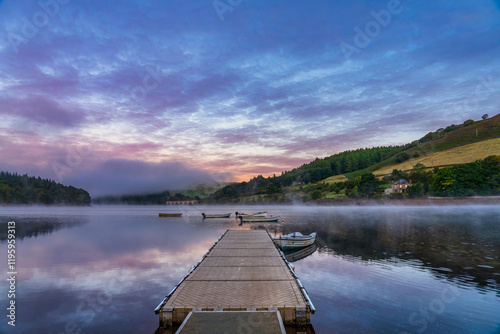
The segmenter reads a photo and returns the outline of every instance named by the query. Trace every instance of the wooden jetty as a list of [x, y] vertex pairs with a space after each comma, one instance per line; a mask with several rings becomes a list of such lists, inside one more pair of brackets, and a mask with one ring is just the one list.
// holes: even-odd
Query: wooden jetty
[[264, 230], [228, 230], [223, 234], [203, 257], [164, 299], [155, 310], [160, 319], [160, 327], [181, 324], [191, 312], [212, 311], [226, 313], [230, 319], [231, 311], [247, 311], [251, 312], [272, 311], [279, 313], [280, 320], [285, 324], [292, 324], [301, 325], [310, 323], [310, 314], [316, 311], [305, 289], [281, 251], [275, 245], [270, 235]]

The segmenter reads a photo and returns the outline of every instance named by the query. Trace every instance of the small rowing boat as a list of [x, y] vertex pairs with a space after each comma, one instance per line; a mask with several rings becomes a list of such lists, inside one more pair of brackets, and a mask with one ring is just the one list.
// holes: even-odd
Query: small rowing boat
[[182, 213], [159, 213], [159, 217], [182, 217]]
[[241, 216], [239, 217], [242, 223], [253, 222], [262, 222], [260, 223], [269, 222], [278, 222], [280, 218], [279, 216], [273, 217], [258, 217], [250, 216], [244, 217], [246, 216]]
[[253, 217], [267, 217], [267, 211], [263, 211], [265, 212], [261, 212], [250, 214], [248, 214], [236, 212], [235, 213], [238, 218]]
[[202, 213], [203, 218], [230, 218], [231, 213], [217, 214], [208, 214]]
[[309, 235], [304, 236], [299, 232], [295, 232], [293, 233], [280, 236], [282, 237], [273, 238], [274, 242], [282, 249], [284, 250], [297, 248], [306, 247], [312, 245], [315, 241], [316, 236], [316, 232], [314, 232]]

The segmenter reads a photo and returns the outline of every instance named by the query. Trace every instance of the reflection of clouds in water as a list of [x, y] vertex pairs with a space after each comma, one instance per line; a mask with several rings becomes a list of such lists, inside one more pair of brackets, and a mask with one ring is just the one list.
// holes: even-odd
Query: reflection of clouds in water
[[[324, 253], [316, 253], [305, 260], [295, 263], [296, 271], [300, 278], [305, 281], [312, 282], [312, 286], [320, 290], [326, 288], [336, 294], [345, 295], [358, 291], [363, 291], [363, 295], [353, 296], [353, 298], [369, 299], [371, 294], [379, 295], [380, 291], [380, 287], [385, 286], [390, 280], [393, 289], [403, 289], [410, 286], [417, 289], [423, 289], [427, 288], [431, 281], [435, 280], [431, 273], [423, 269], [414, 261], [392, 260], [384, 260], [367, 262], [355, 257], [332, 255]], [[322, 282], [328, 282], [328, 284], [322, 284]], [[321, 293], [319, 290], [315, 293]]]
[[88, 230], [77, 233], [62, 233], [52, 237], [50, 243], [36, 241], [23, 246], [23, 251], [32, 255], [23, 259], [19, 276], [35, 285], [53, 286], [57, 288], [66, 287], [72, 289], [99, 289], [104, 281], [118, 276], [124, 285], [122, 289], [126, 290], [130, 285], [145, 279], [153, 281], [183, 276], [192, 264], [196, 263], [210, 247], [218, 236], [217, 232], [194, 234], [183, 219], [153, 225], [147, 224], [124, 224], [120, 222], [110, 222], [103, 224]]
[[[23, 283], [23, 293], [18, 297], [21, 304], [30, 304], [29, 312], [44, 315], [33, 319], [38, 318], [37, 324], [31, 328], [31, 323], [20, 324], [20, 330], [38, 332], [43, 331], [62, 332], [69, 321], [74, 321], [83, 331], [94, 332], [104, 332], [116, 330], [117, 321], [125, 328], [136, 328], [135, 332], [153, 332], [157, 324], [157, 318], [152, 311], [158, 303], [203, 255], [220, 235], [219, 231], [200, 226], [193, 226], [186, 217], [173, 220], [162, 220], [157, 217], [157, 209], [149, 208], [146, 212], [134, 213], [134, 208], [120, 207], [115, 209], [114, 215], [106, 210], [97, 215], [95, 210], [88, 215], [89, 223], [82, 229], [61, 230], [47, 238], [37, 238], [25, 240], [23, 244], [23, 253], [31, 256], [20, 256], [18, 277]], [[111, 298], [109, 305], [105, 305], [98, 312], [90, 308], [88, 299], [95, 301], [99, 296]], [[83, 304], [87, 314], [78, 313], [77, 307]], [[89, 312], [95, 313], [92, 321], [86, 322]], [[145, 208], [135, 207], [139, 212]], [[116, 319], [118, 313], [121, 319]], [[24, 296], [30, 296], [28, 300]]]
[[500, 260], [497, 255], [500, 250], [500, 231], [498, 227], [500, 220], [500, 211], [497, 206], [479, 205], [470, 206], [352, 206], [338, 207], [304, 206], [293, 206], [283, 213], [286, 223], [271, 228], [272, 233], [284, 234], [296, 231], [303, 233], [317, 232], [318, 252], [342, 256], [347, 260], [351, 258], [369, 265], [373, 261], [377, 261], [394, 259], [401, 262], [405, 266], [414, 264], [440, 278], [445, 277], [459, 284], [474, 285], [481, 290], [486, 286], [491, 288], [490, 280], [495, 281], [497, 292], [500, 275], [494, 275], [500, 268]]
[[[439, 303], [444, 305], [442, 312], [434, 314], [436, 321], [427, 323], [430, 330], [442, 332], [445, 327], [451, 332], [460, 332], [464, 325], [463, 321], [456, 321], [456, 315], [467, 312], [463, 319], [475, 319], [482, 324], [489, 323], [493, 328], [495, 324], [490, 318], [498, 309], [493, 289], [489, 291], [482, 297], [477, 289], [471, 289], [471, 285], [465, 286], [451, 284], [448, 280], [437, 277], [434, 273], [424, 267], [420, 261], [394, 258], [368, 261], [348, 255], [340, 255], [333, 253], [318, 252], [295, 264], [297, 274], [303, 282], [317, 309], [326, 312], [331, 309], [333, 313], [328, 317], [312, 317], [314, 328], [331, 328], [332, 321], [344, 332], [361, 332], [360, 327], [373, 324], [378, 328], [378, 332], [403, 331], [413, 332], [414, 328], [408, 321], [409, 315]], [[475, 305], [464, 310], [464, 305]], [[443, 294], [445, 302], [441, 303]]]
[[[326, 331], [334, 320], [338, 328], [355, 331], [371, 323], [380, 332], [388, 328], [411, 331], [417, 328], [408, 325], [408, 316], [433, 302], [447, 286], [463, 286], [467, 292], [460, 293], [460, 303], [446, 303], [446, 312], [440, 317], [449, 327], [453, 320], [448, 317], [464, 312], [460, 305], [477, 304], [464, 319], [476, 318], [483, 313], [485, 318], [498, 308], [494, 294], [499, 291], [496, 281], [485, 288], [478, 287], [473, 278], [450, 280], [456, 273], [454, 265], [468, 260], [482, 249], [495, 253], [500, 244], [498, 236], [500, 219], [499, 210], [494, 207], [378, 207], [256, 206], [189, 206], [167, 207], [173, 212], [178, 211], [188, 215], [181, 218], [159, 219], [157, 213], [165, 211], [165, 206], [111, 206], [79, 209], [52, 208], [47, 210], [61, 213], [49, 215], [63, 222], [69, 217], [88, 222], [69, 229], [60, 229], [42, 238], [23, 239], [19, 275], [24, 287], [18, 299], [26, 309], [22, 315], [33, 320], [33, 327], [26, 322], [19, 329], [24, 332], [61, 332], [69, 319], [78, 322], [84, 332], [113, 332], [118, 328], [138, 332], [153, 332], [159, 319], [151, 311], [213, 244], [227, 228], [240, 228], [236, 219], [201, 220], [201, 212], [254, 212], [267, 210], [270, 214], [283, 216], [286, 223], [249, 225], [244, 228], [266, 228], [272, 235], [297, 231], [306, 234], [318, 232], [318, 251], [294, 264], [298, 275], [319, 311], [312, 319], [315, 328]], [[77, 306], [88, 298], [95, 298], [98, 293], [110, 293], [112, 301], [97, 314], [91, 323], [84, 324], [76, 311]], [[496, 253], [481, 258], [481, 264], [495, 260]], [[478, 296], [480, 288], [489, 300], [485, 301]], [[389, 319], [397, 324], [381, 325]], [[450, 258], [450, 251], [461, 256]], [[437, 246], [456, 247], [451, 250]], [[484, 273], [491, 269], [483, 268]]]
[[112, 282], [118, 279], [118, 284], [112, 284], [112, 293], [124, 293], [138, 284], [145, 280], [163, 286], [163, 282], [178, 279], [187, 273], [191, 265], [199, 261], [206, 250], [211, 246], [212, 242], [199, 244], [190, 251], [179, 253], [162, 252], [156, 249], [152, 249], [137, 253], [111, 257], [106, 259], [96, 260], [78, 265], [69, 263], [55, 267], [42, 267], [32, 268], [23, 266], [19, 271], [19, 277], [23, 279], [27, 289], [41, 285], [49, 289], [89, 290], [104, 289], [108, 281]]

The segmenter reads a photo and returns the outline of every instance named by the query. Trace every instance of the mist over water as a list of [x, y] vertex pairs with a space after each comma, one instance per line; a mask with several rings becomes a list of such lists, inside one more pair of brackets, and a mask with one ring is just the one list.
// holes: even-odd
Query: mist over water
[[[71, 327], [90, 333], [152, 333], [157, 328], [158, 318], [152, 311], [162, 299], [203, 255], [226, 229], [267, 229], [273, 236], [298, 231], [304, 234], [318, 232], [316, 247], [304, 259], [297, 256], [294, 263], [296, 271], [317, 309], [317, 314], [310, 316], [315, 333], [496, 333], [500, 328], [500, 206], [482, 206], [348, 207], [279, 206], [105, 206], [79, 207], [2, 207], [0, 213], [0, 253], [7, 257], [6, 227], [8, 221], [16, 221], [18, 278], [16, 295], [17, 315], [15, 329], [2, 320], [0, 330], [6, 333], [60, 333]], [[286, 219], [284, 223], [256, 224], [242, 224], [236, 219], [202, 219], [201, 213], [254, 212], [263, 210]], [[183, 218], [158, 218], [158, 212], [183, 212]], [[2, 280], [0, 291], [7, 291], [6, 281]], [[2, 292], [0, 300], [6, 306], [6, 294]]]

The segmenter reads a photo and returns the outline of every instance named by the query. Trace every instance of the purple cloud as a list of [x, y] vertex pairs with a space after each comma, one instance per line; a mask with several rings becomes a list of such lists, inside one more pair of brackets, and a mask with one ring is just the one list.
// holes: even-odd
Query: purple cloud
[[55, 101], [38, 96], [33, 96], [22, 99], [0, 99], [0, 114], [19, 117], [43, 124], [52, 125], [58, 127], [69, 127], [69, 128], [77, 126], [83, 122], [85, 118], [83, 114], [76, 111], [65, 108]]

